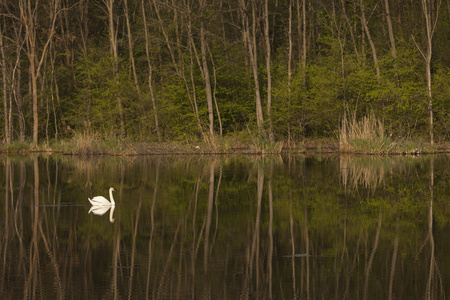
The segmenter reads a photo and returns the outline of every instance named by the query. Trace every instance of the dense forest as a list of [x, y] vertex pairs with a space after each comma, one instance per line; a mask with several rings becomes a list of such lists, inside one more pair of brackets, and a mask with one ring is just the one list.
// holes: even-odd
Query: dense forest
[[210, 138], [251, 132], [272, 141], [300, 141], [306, 137], [335, 137], [346, 113], [360, 118], [372, 112], [383, 122], [387, 132], [398, 138], [420, 137], [432, 142], [448, 140], [450, 132], [450, 0], [432, 0], [401, 1], [397, 0], [259, 0], [133, 0], [3, 0], [0, 4], [0, 96], [2, 100], [1, 137], [5, 144], [28, 140], [35, 142], [69, 138], [79, 131], [146, 141], [180, 140], [193, 137]]

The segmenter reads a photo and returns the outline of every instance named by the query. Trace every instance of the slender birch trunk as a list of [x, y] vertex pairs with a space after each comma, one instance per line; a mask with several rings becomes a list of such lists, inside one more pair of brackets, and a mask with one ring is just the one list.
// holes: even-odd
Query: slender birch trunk
[[5, 141], [8, 146], [11, 142], [11, 127], [10, 127], [8, 111], [9, 111], [8, 107], [8, 103], [7, 80], [7, 69], [4, 49], [3, 38], [3, 27], [4, 26], [0, 27], [0, 53], [1, 57], [0, 61], [1, 61], [3, 89], [3, 99], [4, 109], [4, 113]]
[[144, 28], [145, 38], [146, 44], [145, 42], [146, 55], [148, 66], [148, 82], [154, 117], [155, 123], [155, 128], [157, 133], [158, 141], [162, 143], [162, 138], [159, 126], [158, 112], [157, 108], [156, 101], [154, 94], [153, 85], [152, 75], [153, 71], [153, 67], [151, 62], [150, 55], [149, 46], [150, 42], [147, 24], [147, 17], [145, 11], [145, 0], [142, 0], [142, 9]]
[[[108, 28], [111, 52], [112, 57], [113, 61], [113, 71], [116, 85], [119, 90], [120, 82], [119, 74], [118, 51], [118, 45], [116, 25], [114, 19], [114, 0], [104, 0], [104, 3], [106, 6], [108, 18]], [[120, 130], [122, 136], [125, 136], [125, 125], [123, 113], [123, 108], [122, 99], [120, 91], [118, 91], [116, 97], [117, 95], [117, 102], [119, 114]]]
[[266, 49], [266, 61], [267, 83], [267, 116], [269, 123], [269, 141], [274, 142], [273, 128], [271, 116], [272, 96], [272, 90], [271, 67], [271, 48], [269, 34], [269, 17], [268, 0], [265, 0], [264, 5], [264, 37]]
[[293, 47], [292, 42], [292, 10], [293, 0], [289, 0], [289, 8], [288, 12], [289, 16], [288, 25], [288, 71], [287, 69], [288, 75], [288, 111], [289, 111], [287, 123], [288, 123], [288, 145], [290, 148], [291, 136], [291, 127], [290, 129], [291, 117], [290, 111], [291, 103], [291, 92], [292, 70], [292, 51]]
[[366, 21], [365, 10], [364, 0], [360, 0], [361, 12], [361, 21], [372, 51], [373, 58], [377, 76], [377, 80], [378, 84], [381, 84], [381, 76], [379, 64], [376, 50], [375, 45], [373, 41]]
[[130, 24], [128, 6], [128, 0], [124, 0], [124, 11], [126, 23], [127, 33], [127, 37], [129, 49], [129, 53], [132, 70], [133, 76], [134, 81], [140, 104], [142, 104], [142, 101], [141, 90], [137, 74], [135, 61], [133, 47], [131, 28]]
[[302, 24], [303, 22], [302, 31], [302, 36], [303, 34], [302, 41], [302, 61], [301, 59], [302, 65], [302, 71], [303, 87], [306, 88], [306, 61], [307, 57], [306, 38], [307, 38], [306, 33], [306, 0], [302, 0]]
[[33, 129], [33, 141], [36, 145], [38, 142], [38, 128], [39, 123], [38, 114], [38, 104], [37, 81], [40, 75], [40, 70], [47, 54], [48, 46], [54, 35], [56, 18], [59, 11], [60, 0], [52, 0], [50, 11], [46, 13], [50, 13], [50, 25], [44, 46], [39, 57], [37, 52], [36, 45], [37, 39], [38, 39], [36, 27], [38, 8], [38, 1], [35, 2], [36, 7], [32, 6], [31, 0], [20, 0], [19, 2], [20, 16], [25, 26], [27, 45], [27, 54], [30, 64], [29, 71], [30, 69], [30, 81], [32, 93]]
[[394, 61], [394, 66], [395, 76], [398, 77], [398, 69], [396, 59], [397, 61], [397, 55], [395, 39], [393, 29], [391, 15], [390, 13], [389, 0], [384, 0], [386, 17], [386, 21], [388, 29], [390, 44], [391, 55]]
[[242, 32], [245, 45], [247, 43], [250, 62], [250, 64], [253, 74], [255, 90], [256, 116], [258, 131], [259, 135], [263, 134], [263, 124], [264, 120], [262, 106], [260, 91], [260, 85], [259, 80], [257, 59], [256, 40], [256, 9], [254, 1], [251, 2], [252, 8], [252, 30], [250, 30], [249, 20], [248, 13], [248, 8], [244, 0], [239, 1], [240, 6], [239, 6], [243, 20], [242, 21], [243, 25]]
[[[438, 0], [436, 4], [433, 0], [422, 0], [422, 8], [425, 19], [426, 24], [427, 44], [427, 50], [425, 54], [421, 53], [424, 57], [426, 65], [426, 70], [427, 92], [429, 102], [428, 106], [429, 118], [429, 122], [430, 142], [432, 146], [434, 143], [433, 104], [432, 87], [431, 67], [432, 53], [432, 43], [433, 35], [435, 31], [438, 19], [438, 15], [441, 3], [442, 2]], [[432, 16], [432, 11], [433, 7], [435, 10], [435, 16]]]
[[208, 112], [209, 128], [210, 138], [213, 139], [214, 135], [214, 110], [212, 92], [211, 87], [210, 76], [208, 67], [207, 56], [207, 47], [205, 34], [204, 23], [204, 9], [206, 5], [206, 0], [200, 0], [200, 42], [201, 46], [202, 66], [205, 86], [207, 106], [208, 108]]

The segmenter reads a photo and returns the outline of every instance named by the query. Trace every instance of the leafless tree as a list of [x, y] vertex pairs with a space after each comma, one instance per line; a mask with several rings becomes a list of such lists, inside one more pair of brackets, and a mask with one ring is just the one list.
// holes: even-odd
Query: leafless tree
[[[38, 97], [37, 82], [40, 76], [41, 68], [47, 53], [50, 42], [52, 40], [55, 30], [55, 25], [58, 13], [60, 12], [60, 0], [50, 0], [49, 12], [44, 12], [49, 15], [49, 25], [46, 34], [44, 46], [41, 48], [36, 44], [42, 38], [38, 37], [37, 22], [37, 18], [40, 6], [38, 0], [19, 0], [20, 17], [25, 27], [27, 47], [26, 51], [30, 64], [30, 79], [32, 94], [33, 118], [33, 142], [37, 144], [38, 140], [39, 119], [38, 112]], [[40, 54], [38, 49], [42, 49]]]

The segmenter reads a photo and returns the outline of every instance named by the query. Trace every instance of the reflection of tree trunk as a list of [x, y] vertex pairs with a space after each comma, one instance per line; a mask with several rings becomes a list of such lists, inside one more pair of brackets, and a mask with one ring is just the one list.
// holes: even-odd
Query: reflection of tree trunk
[[155, 172], [155, 185], [153, 193], [153, 197], [151, 209], [150, 213], [151, 229], [149, 242], [148, 267], [147, 274], [146, 295], [146, 299], [150, 299], [150, 285], [151, 269], [151, 265], [153, 253], [153, 249], [152, 245], [155, 226], [154, 216], [156, 204], [158, 188], [159, 184], [160, 160], [159, 162], [158, 160]]
[[65, 299], [64, 290], [62, 287], [62, 283], [57, 259], [55, 255], [55, 251], [57, 255], [57, 251], [51, 249], [48, 239], [45, 234], [42, 227], [42, 222], [39, 222], [39, 229], [41, 234], [42, 240], [46, 249], [47, 254], [50, 259], [51, 265], [53, 266], [54, 272], [54, 280], [53, 280], [55, 287], [56, 292], [58, 296], [57, 298], [60, 299]]
[[204, 272], [206, 275], [208, 268], [209, 246], [209, 239], [211, 223], [212, 215], [213, 211], [214, 197], [214, 191], [215, 185], [214, 180], [215, 168], [215, 164], [213, 161], [210, 166], [209, 190], [208, 196], [208, 200], [206, 220], [206, 225], [204, 243]]
[[270, 170], [268, 186], [268, 190], [269, 210], [269, 225], [268, 229], [269, 233], [269, 250], [267, 255], [268, 257], [268, 271], [267, 269], [268, 277], [269, 293], [268, 298], [271, 299], [273, 298], [272, 285], [272, 275], [273, 271], [272, 267], [273, 249], [273, 192], [272, 188], [273, 178], [273, 165], [271, 165]]
[[292, 276], [292, 282], [293, 298], [295, 299], [297, 298], [296, 291], [296, 282], [295, 261], [295, 248], [294, 227], [293, 211], [292, 202], [292, 197], [290, 197], [290, 236], [291, 242], [290, 240], [291, 246], [291, 252], [292, 258], [291, 256]]
[[310, 299], [310, 263], [309, 265], [310, 259], [310, 255], [309, 257], [310, 251], [309, 235], [308, 214], [308, 210], [306, 205], [305, 207], [304, 213], [305, 225], [305, 235], [304, 233], [306, 247], [305, 252], [307, 255], [305, 259], [306, 259], [306, 299]]
[[117, 226], [115, 232], [116, 237], [114, 246], [113, 251], [112, 265], [113, 271], [113, 276], [111, 284], [111, 292], [113, 296], [113, 299], [120, 299], [120, 297], [118, 294], [118, 275], [119, 267], [118, 262], [119, 264], [120, 246], [120, 228], [121, 227]]
[[362, 233], [362, 229], [361, 227], [356, 245], [356, 248], [354, 252], [355, 253], [353, 259], [352, 265], [348, 272], [349, 275], [347, 277], [346, 288], [345, 290], [343, 299], [347, 299], [350, 297], [348, 297], [350, 290], [350, 274], [354, 274], [354, 271], [359, 261], [359, 247], [361, 239]]
[[136, 242], [138, 230], [140, 213], [142, 205], [143, 194], [144, 192], [143, 190], [144, 188], [142, 184], [141, 188], [138, 207], [136, 211], [136, 216], [132, 241], [132, 250], [131, 254], [130, 271], [129, 285], [128, 292], [128, 299], [132, 299], [132, 293], [133, 283], [135, 262], [136, 246]]
[[[250, 259], [250, 282], [252, 282], [253, 266], [253, 261], [255, 261], [256, 284], [255, 289], [258, 292], [260, 287], [259, 282], [259, 251], [260, 235], [259, 237], [261, 218], [261, 213], [262, 201], [264, 182], [264, 172], [263, 168], [260, 164], [258, 167], [257, 190], [257, 210], [254, 231]], [[258, 294], [256, 295], [258, 299]]]
[[365, 269], [365, 278], [364, 295], [363, 299], [368, 299], [368, 293], [369, 279], [372, 266], [374, 257], [377, 250], [379, 239], [381, 229], [382, 221], [382, 214], [381, 209], [379, 213], [379, 218], [378, 225], [373, 248]]
[[343, 234], [343, 243], [340, 260], [340, 265], [336, 272], [336, 284], [335, 295], [335, 299], [338, 299], [340, 294], [339, 292], [340, 290], [340, 284], [342, 281], [341, 282], [340, 277], [341, 269], [344, 274], [343, 273], [343, 277], [345, 277], [345, 268], [344, 263], [345, 265], [346, 258], [348, 258], [347, 239], [347, 208], [345, 211], [344, 225]]
[[211, 251], [213, 246], [214, 246], [218, 230], [219, 217], [218, 206], [218, 202], [219, 196], [218, 198], [221, 183], [223, 172], [222, 174], [222, 170], [220, 167], [219, 176], [215, 196], [215, 202], [214, 200], [216, 213], [215, 215], [216, 221], [216, 225], [213, 240], [210, 251]]
[[399, 232], [400, 218], [398, 214], [396, 224], [396, 228], [393, 246], [394, 246], [392, 257], [391, 267], [389, 285], [389, 299], [393, 299], [392, 295], [393, 293], [393, 287], [395, 271], [399, 245]]
[[172, 241], [169, 252], [168, 252], [166, 261], [164, 263], [164, 268], [161, 274], [160, 279], [159, 285], [157, 289], [158, 291], [158, 295], [157, 293], [156, 299], [161, 299], [161, 292], [165, 292], [163, 287], [165, 282], [168, 278], [166, 274], [170, 268], [171, 267], [171, 263], [173, 256], [173, 254], [181, 225], [182, 224], [181, 219], [178, 223], [177, 228]]
[[430, 252], [431, 254], [430, 259], [429, 274], [426, 287], [425, 299], [435, 299], [432, 296], [432, 290], [431, 286], [434, 279], [434, 268], [436, 263], [435, 258], [435, 245], [433, 233], [433, 208], [434, 186], [434, 161], [431, 157], [430, 166], [430, 182], [429, 186], [430, 190], [430, 198], [428, 214], [428, 236], [430, 244]]
[[23, 222], [18, 223], [18, 222], [22, 215], [21, 212], [22, 212], [22, 208], [26, 178], [26, 169], [25, 162], [21, 160], [20, 165], [20, 183], [18, 195], [16, 202], [16, 206], [14, 209], [14, 214], [15, 230], [20, 242], [21, 253], [23, 253]]
[[34, 205], [31, 210], [34, 211], [32, 221], [32, 246], [30, 247], [29, 260], [29, 273], [26, 280], [24, 290], [24, 299], [32, 298], [36, 298], [35, 294], [37, 287], [37, 282], [39, 260], [38, 237], [39, 215], [39, 169], [38, 160], [39, 159], [35, 158], [34, 163]]

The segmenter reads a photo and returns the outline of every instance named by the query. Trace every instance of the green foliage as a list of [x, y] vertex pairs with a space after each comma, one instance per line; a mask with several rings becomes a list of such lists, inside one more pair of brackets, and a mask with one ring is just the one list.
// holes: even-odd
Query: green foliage
[[433, 110], [435, 117], [435, 131], [438, 136], [443, 140], [448, 140], [449, 135], [450, 123], [450, 67], [445, 67], [443, 68], [439, 68], [437, 72], [434, 76], [433, 93], [434, 97]]
[[[154, 116], [157, 112], [161, 132], [165, 140], [184, 140], [201, 138], [200, 128], [206, 128], [209, 122], [201, 54], [199, 24], [203, 22], [207, 43], [207, 60], [212, 87], [217, 105], [214, 109], [214, 128], [217, 133], [221, 124], [224, 136], [246, 131], [256, 125], [255, 88], [248, 43], [243, 38], [241, 14], [238, 9], [230, 11], [212, 1], [200, 11], [198, 2], [190, 3], [190, 18], [178, 18], [186, 3], [159, 7], [159, 19], [152, 15], [154, 8], [146, 7], [148, 39], [144, 33], [141, 4], [130, 4], [133, 59], [136, 67], [136, 79], [132, 70], [123, 4], [115, 1], [114, 10], [118, 41], [119, 74], [114, 74], [104, 6], [80, 3], [80, 7], [88, 13], [79, 19], [71, 12], [79, 6], [63, 8], [71, 17], [56, 20], [57, 30], [41, 69], [38, 81], [38, 98], [39, 136], [49, 140], [53, 137], [70, 138], [75, 134], [87, 130], [103, 135], [118, 136], [121, 130], [119, 119], [118, 96], [122, 103], [126, 135], [129, 139], [152, 142], [157, 140]], [[386, 36], [384, 11], [373, 2], [366, 3], [367, 12], [371, 11], [369, 28], [378, 56], [381, 78], [378, 83], [370, 46], [361, 31], [360, 11], [357, 3], [345, 2], [346, 15], [340, 5], [335, 7], [331, 2], [319, 1], [310, 4], [306, 32], [306, 71], [301, 62], [303, 52], [301, 20], [294, 16], [289, 20], [288, 3], [269, 3], [272, 88], [272, 111], [267, 111], [267, 80], [265, 40], [261, 30], [255, 30], [256, 61], [266, 129], [270, 112], [276, 141], [299, 141], [309, 137], [336, 137], [346, 106], [350, 107], [359, 120], [370, 110], [382, 120], [387, 132], [393, 136], [423, 138], [429, 134], [429, 120], [423, 57], [411, 37], [413, 35], [420, 49], [425, 49], [422, 31], [424, 27], [420, 4], [414, 3], [390, 8], [394, 18], [406, 13], [410, 18], [402, 18], [401, 26], [394, 22], [394, 33], [398, 58], [393, 59]], [[0, 93], [2, 99], [11, 113], [13, 140], [18, 139], [20, 110], [23, 115], [24, 132], [27, 137], [31, 134], [33, 126], [29, 63], [22, 45], [25, 36], [20, 36], [21, 17], [12, 2], [8, 7], [12, 14], [1, 21], [4, 32], [5, 78], [7, 83], [6, 98]], [[434, 37], [432, 70], [434, 126], [437, 140], [446, 141], [449, 136], [449, 62], [447, 37], [450, 30], [449, 13], [444, 13], [438, 21]], [[48, 25], [47, 15], [43, 15], [36, 19], [38, 31], [37, 53], [42, 53]], [[152, 67], [152, 84], [156, 105], [155, 113], [149, 88], [149, 62]], [[262, 16], [261, 6], [249, 7], [249, 16], [255, 8], [255, 16]], [[288, 57], [292, 45], [290, 79], [288, 73]], [[63, 35], [59, 28], [72, 28]], [[136, 88], [135, 80], [139, 83], [141, 98]], [[288, 38], [289, 23], [291, 27], [291, 42]], [[0, 118], [0, 125], [5, 125], [5, 118]], [[16, 68], [13, 63], [18, 59], [20, 63]], [[150, 56], [148, 62], [146, 45]]]

